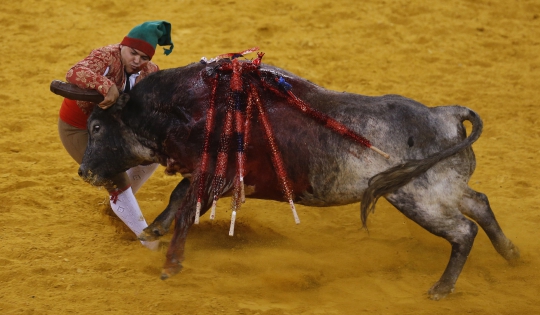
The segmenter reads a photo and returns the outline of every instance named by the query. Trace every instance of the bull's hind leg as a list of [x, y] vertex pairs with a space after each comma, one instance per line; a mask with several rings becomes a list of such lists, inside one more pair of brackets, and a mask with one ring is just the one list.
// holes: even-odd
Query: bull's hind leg
[[485, 194], [477, 192], [469, 188], [466, 191], [460, 204], [460, 208], [461, 212], [475, 221], [479, 224], [481, 228], [485, 231], [498, 253], [506, 259], [506, 260], [511, 261], [518, 259], [520, 256], [519, 249], [505, 236], [496, 219], [489, 204], [488, 198]]
[[[391, 203], [406, 216], [433, 234], [445, 239], [450, 243], [452, 247], [450, 259], [446, 268], [441, 277], [431, 288], [428, 292], [431, 299], [438, 300], [453, 292], [455, 284], [462, 270], [470, 252], [478, 229], [477, 225], [461, 214], [458, 209], [458, 201], [451, 202], [446, 194], [428, 189], [419, 191], [410, 191], [400, 190], [385, 197]], [[455, 203], [455, 207], [451, 206]]]

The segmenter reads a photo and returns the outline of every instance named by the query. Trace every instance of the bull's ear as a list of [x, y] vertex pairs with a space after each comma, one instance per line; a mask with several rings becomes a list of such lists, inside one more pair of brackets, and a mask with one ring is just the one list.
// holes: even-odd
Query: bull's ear
[[113, 114], [121, 112], [129, 100], [129, 95], [126, 93], [122, 93], [118, 98], [113, 106], [111, 106], [108, 110], [109, 112]]
[[125, 105], [126, 105], [129, 100], [129, 94], [127, 93], [122, 93], [118, 98], [116, 102], [116, 106], [120, 107], [119, 108], [119, 109], [123, 109]]

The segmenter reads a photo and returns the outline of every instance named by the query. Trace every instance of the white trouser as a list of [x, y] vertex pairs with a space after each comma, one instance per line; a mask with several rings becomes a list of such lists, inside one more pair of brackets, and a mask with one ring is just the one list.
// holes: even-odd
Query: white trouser
[[[115, 196], [111, 196], [110, 204], [113, 211], [138, 237], [148, 225], [141, 211], [134, 194], [146, 181], [158, 167], [158, 164], [152, 164], [147, 166], [139, 166], [129, 169], [127, 173], [131, 182], [131, 187]], [[143, 245], [152, 250], [157, 250], [159, 245], [159, 241], [140, 241]]]
[[155, 171], [159, 165], [158, 163], [148, 165], [144, 166], [140, 165], [130, 169], [126, 172], [129, 178], [134, 195], [140, 188], [150, 177]]

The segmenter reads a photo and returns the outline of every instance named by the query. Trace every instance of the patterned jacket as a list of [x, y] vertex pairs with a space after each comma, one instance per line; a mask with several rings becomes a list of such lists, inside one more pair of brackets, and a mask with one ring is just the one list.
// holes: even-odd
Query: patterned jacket
[[[96, 90], [105, 96], [113, 84], [116, 85], [119, 91], [123, 91], [126, 81], [126, 77], [123, 66], [121, 61], [120, 44], [114, 44], [93, 50], [88, 56], [73, 66], [66, 74], [66, 80], [71, 83], [85, 89], [91, 89]], [[159, 70], [157, 65], [149, 61], [140, 71], [135, 80], [135, 84], [148, 75]], [[78, 107], [82, 110], [85, 115], [89, 115], [96, 104], [91, 102], [77, 101]]]

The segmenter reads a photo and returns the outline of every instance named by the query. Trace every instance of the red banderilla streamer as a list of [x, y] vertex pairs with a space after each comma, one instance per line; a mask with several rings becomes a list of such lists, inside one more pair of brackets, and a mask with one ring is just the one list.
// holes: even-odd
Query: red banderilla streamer
[[213, 196], [213, 200], [211, 212], [210, 219], [215, 219], [215, 210], [217, 201], [222, 192], [222, 190], [225, 180], [227, 168], [228, 160], [228, 153], [229, 149], [230, 139], [232, 135], [233, 113], [233, 108], [232, 104], [228, 104], [226, 114], [225, 122], [222, 133], [220, 141], [220, 145], [217, 158], [216, 165], [215, 173], [212, 186]]
[[208, 110], [206, 116], [204, 139], [203, 146], [203, 150], [201, 159], [201, 163], [199, 171], [199, 178], [196, 209], [195, 219], [194, 223], [198, 225], [200, 214], [202, 201], [204, 194], [204, 188], [207, 176], [209, 153], [208, 154], [209, 146], [210, 136], [214, 128], [215, 114], [215, 103], [217, 87], [217, 77], [213, 77], [211, 81], [212, 90]]
[[237, 148], [236, 152], [237, 162], [236, 176], [234, 180], [234, 191], [231, 203], [232, 212], [231, 217], [231, 221], [229, 233], [230, 236], [234, 235], [234, 229], [236, 218], [236, 212], [239, 210], [241, 203], [245, 202], [244, 180], [244, 162], [245, 158], [244, 153], [244, 136], [243, 132], [244, 118], [241, 109], [241, 93], [243, 89], [243, 82], [242, 77], [243, 67], [237, 59], [232, 60], [232, 74], [230, 82], [230, 86], [234, 102], [234, 124], [237, 143]]
[[[302, 100], [297, 97], [291, 90], [291, 85], [285, 82], [284, 78], [276, 79], [276, 80], [285, 90], [289, 98], [287, 98], [288, 102], [301, 111], [307, 114], [326, 127], [349, 139], [366, 147], [369, 148], [389, 160], [389, 155], [371, 144], [369, 140], [351, 130], [346, 126], [332, 118], [312, 108]], [[276, 88], [268, 84], [264, 85], [275, 92], [279, 92]]]
[[273, 164], [279, 179], [280, 179], [286, 199], [288, 199], [296, 224], [300, 223], [293, 201], [293, 194], [288, 177], [281, 155], [277, 146], [273, 132], [269, 121], [259, 96], [254, 87], [250, 85], [249, 96], [252, 98], [258, 109], [264, 131], [265, 131], [271, 151]]
[[[230, 83], [230, 86], [235, 98], [235, 129], [237, 140], [237, 176], [240, 181], [235, 181], [235, 185], [238, 184], [240, 189], [241, 203], [245, 202], [244, 181], [244, 176], [245, 172], [244, 167], [245, 158], [244, 151], [244, 129], [243, 131], [244, 119], [241, 109], [240, 94], [243, 89], [243, 83], [241, 75], [242, 73], [242, 67], [240, 63], [237, 59], [232, 60], [233, 66], [233, 71]], [[236, 206], [234, 208], [238, 207], [238, 203], [235, 202]]]

